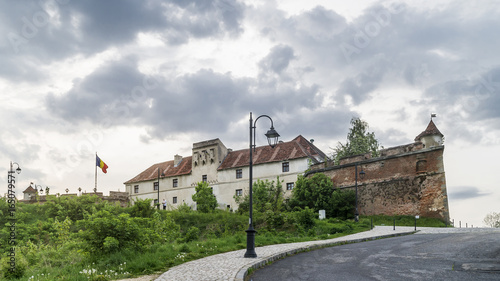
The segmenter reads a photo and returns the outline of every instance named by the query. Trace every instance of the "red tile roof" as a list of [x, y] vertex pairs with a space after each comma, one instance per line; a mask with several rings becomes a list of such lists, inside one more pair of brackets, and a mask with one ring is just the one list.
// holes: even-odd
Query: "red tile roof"
[[[276, 147], [272, 148], [268, 145], [257, 147], [253, 153], [253, 163], [254, 165], [266, 163], [277, 162], [307, 157], [311, 158], [314, 163], [322, 161], [326, 156], [326, 155], [303, 137], [300, 135], [289, 142], [285, 142], [277, 144]], [[247, 166], [249, 165], [249, 148], [236, 151], [230, 152], [219, 167], [218, 170], [221, 170]]]
[[420, 141], [421, 138], [425, 136], [432, 135], [439, 135], [442, 137], [443, 135], [437, 128], [433, 121], [432, 122], [432, 118], [426, 129], [415, 138], [415, 141]]
[[29, 187], [25, 189], [26, 190], [22, 192], [24, 193], [37, 193], [37, 189], [36, 191], [32, 186], [27, 186]]
[[[306, 140], [303, 136], [300, 135], [289, 142], [284, 142], [280, 143], [273, 148], [268, 145], [257, 147], [253, 154], [253, 161], [254, 165], [266, 163], [278, 162], [308, 157], [315, 163], [321, 162], [327, 156], [310, 142]], [[135, 177], [124, 183], [127, 184], [150, 180], [154, 180], [158, 178], [158, 166], [161, 172], [165, 173], [165, 177], [171, 177], [190, 174], [192, 170], [192, 156], [182, 158], [182, 162], [175, 168], [173, 160], [156, 164], [153, 165]], [[241, 150], [229, 152], [217, 170], [221, 170], [247, 166], [249, 163], [249, 149], [243, 149]]]
[[170, 177], [183, 175], [191, 173], [191, 169], [192, 157], [191, 156], [187, 157], [184, 157], [177, 167], [174, 166], [174, 160], [164, 162], [155, 164], [150, 167], [133, 178], [125, 182], [124, 184], [128, 184], [133, 183], [150, 180], [154, 180], [158, 178], [158, 167], [160, 170], [160, 174], [163, 173], [165, 177]]

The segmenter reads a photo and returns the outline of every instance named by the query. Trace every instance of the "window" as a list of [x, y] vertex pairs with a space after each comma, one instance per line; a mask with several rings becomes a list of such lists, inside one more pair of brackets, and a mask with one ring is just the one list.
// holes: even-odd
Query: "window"
[[427, 170], [427, 161], [425, 160], [419, 160], [416, 165], [416, 172], [419, 173], [425, 173]]
[[154, 191], [158, 191], [159, 187], [159, 182], [154, 182]]
[[135, 185], [134, 188], [134, 193], [139, 193], [139, 185]]
[[173, 204], [175, 204], [177, 203], [177, 197], [173, 197], [173, 202], [172, 200]]
[[236, 196], [242, 196], [242, 189], [237, 189], [236, 192]]
[[283, 162], [282, 165], [282, 172], [289, 172], [289, 162]]
[[236, 172], [236, 177], [237, 179], [242, 178], [242, 169], [237, 169]]
[[202, 180], [203, 182], [207, 182], [207, 175], [202, 175]]
[[294, 186], [294, 183], [287, 183], [286, 188], [286, 190], [293, 190]]
[[156, 207], [157, 206], [159, 201], [157, 200], [159, 199], [154, 199], [154, 206]]
[[178, 179], [173, 179], [173, 184], [172, 182], [173, 186], [174, 187], [178, 187]]

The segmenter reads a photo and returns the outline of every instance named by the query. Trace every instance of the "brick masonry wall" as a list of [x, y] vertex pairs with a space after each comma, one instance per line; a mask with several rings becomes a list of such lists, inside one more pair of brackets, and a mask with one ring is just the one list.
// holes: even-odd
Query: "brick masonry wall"
[[440, 146], [423, 149], [420, 143], [416, 143], [382, 150], [381, 157], [373, 158], [368, 155], [359, 155], [343, 159], [339, 165], [330, 165], [320, 164], [313, 166], [306, 176], [311, 176], [317, 172], [322, 172], [331, 178], [335, 186], [342, 189], [350, 189], [355, 190], [355, 166], [358, 165], [358, 173], [364, 169], [365, 175], [364, 179], [358, 178], [358, 210], [361, 215], [375, 215], [379, 214], [392, 215], [407, 215], [437, 218], [444, 220], [449, 220], [449, 214], [443, 158], [444, 146]]

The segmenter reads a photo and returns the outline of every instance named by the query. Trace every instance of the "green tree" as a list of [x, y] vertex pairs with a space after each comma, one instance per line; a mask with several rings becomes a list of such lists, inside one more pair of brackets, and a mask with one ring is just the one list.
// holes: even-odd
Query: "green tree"
[[369, 127], [368, 123], [354, 116], [350, 121], [351, 127], [347, 136], [347, 142], [343, 145], [340, 141], [334, 150], [333, 157], [336, 163], [338, 164], [340, 159], [345, 157], [357, 155], [366, 153], [371, 152], [372, 156], [379, 156], [379, 143], [375, 136], [374, 132], [369, 132], [367, 131]]
[[104, 204], [100, 198], [96, 195], [84, 195], [80, 196], [69, 196], [53, 197], [49, 197], [48, 201], [44, 204], [46, 209], [46, 213], [48, 217], [57, 218], [61, 221], [65, 220], [67, 216], [71, 221], [75, 222], [83, 219], [86, 213], [93, 213], [103, 208]]
[[352, 217], [355, 197], [353, 191], [343, 191], [335, 189], [332, 180], [322, 173], [317, 173], [310, 178], [299, 176], [292, 193], [290, 204], [292, 208], [297, 207], [303, 209], [308, 208], [317, 212], [320, 210], [325, 210], [326, 216], [329, 217], [335, 217], [348, 218]]
[[134, 201], [134, 205], [131, 207], [130, 211], [130, 215], [134, 217], [139, 217], [148, 218], [152, 217], [156, 210], [155, 207], [153, 207], [151, 203], [154, 200], [150, 199], [142, 199], [138, 198]]
[[331, 209], [330, 213], [331, 217], [336, 217], [345, 219], [354, 218], [355, 194], [355, 190], [347, 190], [343, 191], [338, 189], [333, 192], [329, 206]]
[[208, 182], [199, 182], [197, 186], [195, 188], [196, 193], [192, 196], [193, 201], [197, 203], [197, 210], [198, 210], [204, 213], [208, 213], [214, 211], [218, 205], [216, 197], [213, 194], [212, 188], [208, 186]]
[[[312, 178], [306, 178], [302, 176], [299, 176], [292, 192], [292, 198], [290, 203], [292, 207], [298, 207], [303, 208], [307, 207], [311, 209], [316, 211], [324, 209], [328, 211], [331, 197], [334, 190], [333, 182], [325, 174], [321, 173], [316, 173]], [[329, 215], [327, 211], [327, 215], [331, 216], [331, 212]]]
[[[282, 211], [283, 207], [283, 195], [282, 182], [277, 176], [277, 181], [271, 181], [267, 180], [263, 181], [259, 179], [254, 183], [252, 188], [253, 196], [253, 211], [264, 213], [262, 212], [268, 211], [277, 212]], [[249, 195], [247, 194], [243, 196], [234, 196], [235, 201], [238, 205], [238, 213], [242, 214], [249, 211]]]

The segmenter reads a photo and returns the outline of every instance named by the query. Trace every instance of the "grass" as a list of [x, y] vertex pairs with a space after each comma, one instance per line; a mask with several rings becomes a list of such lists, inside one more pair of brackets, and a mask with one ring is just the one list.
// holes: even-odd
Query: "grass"
[[[395, 222], [395, 226], [415, 226], [415, 216], [409, 216], [397, 215], [393, 216], [381, 215], [376, 215], [374, 216], [361, 216], [360, 218], [369, 220], [373, 219], [373, 225], [380, 225], [393, 226]], [[450, 224], [446, 225], [444, 221], [438, 219], [421, 217], [422, 218], [417, 219], [417, 227], [450, 227]]]
[[[150, 245], [143, 251], [137, 251], [130, 249], [119, 249], [115, 252], [101, 256], [91, 257], [86, 253], [79, 251], [68, 242], [63, 247], [56, 249], [39, 247], [32, 245], [32, 250], [28, 251], [26, 257], [30, 264], [37, 260], [45, 260], [43, 267], [27, 268], [23, 278], [17, 279], [22, 281], [69, 280], [90, 280], [97, 281], [122, 279], [166, 271], [173, 266], [212, 255], [246, 248], [246, 235], [244, 231], [246, 224], [246, 218], [223, 213], [210, 216], [206, 214], [193, 213], [187, 214], [174, 214], [176, 221], [181, 227], [181, 231], [184, 236], [191, 226], [196, 225], [200, 228], [199, 240], [187, 241], [180, 239], [171, 243], [159, 243]], [[255, 242], [256, 247], [278, 244], [330, 239], [369, 230], [372, 218], [375, 225], [393, 225], [395, 218], [397, 226], [414, 226], [414, 217], [408, 216], [363, 216], [358, 223], [351, 220], [342, 220], [334, 218], [323, 220], [315, 220], [314, 226], [307, 229], [294, 225], [294, 231], [269, 229], [265, 228], [258, 229]], [[417, 221], [419, 226], [445, 227], [444, 223], [435, 219], [422, 218]]]

